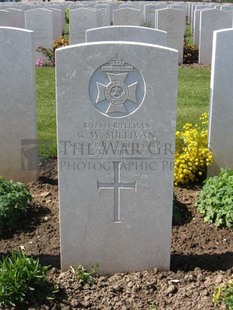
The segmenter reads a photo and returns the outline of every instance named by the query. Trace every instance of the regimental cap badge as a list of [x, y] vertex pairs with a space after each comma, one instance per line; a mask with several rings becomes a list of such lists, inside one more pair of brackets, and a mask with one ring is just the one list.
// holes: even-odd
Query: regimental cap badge
[[92, 76], [89, 85], [89, 93], [91, 101], [99, 112], [109, 117], [116, 118], [124, 117], [134, 113], [142, 105], [145, 95], [145, 83], [143, 77], [135, 67], [125, 62], [117, 53], [111, 60], [97, 69]]

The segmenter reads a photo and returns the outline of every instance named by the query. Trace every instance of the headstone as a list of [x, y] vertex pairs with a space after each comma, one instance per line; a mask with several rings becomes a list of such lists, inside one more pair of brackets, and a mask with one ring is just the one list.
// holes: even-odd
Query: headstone
[[[194, 9], [192, 13], [193, 15], [192, 14], [191, 25], [191, 29], [192, 33], [194, 33], [195, 21], [195, 12], [198, 10], [202, 10], [207, 9], [209, 8], [205, 5], [198, 5], [198, 4], [194, 6]], [[198, 28], [199, 30], [199, 25]]]
[[213, 176], [218, 174], [220, 168], [229, 168], [233, 169], [233, 134], [232, 136], [233, 128], [233, 104], [232, 100], [233, 96], [233, 56], [232, 52], [233, 48], [233, 30], [231, 29], [214, 31], [213, 40], [213, 51], [211, 77], [211, 96], [209, 118], [209, 131], [208, 146], [213, 151], [214, 159], [214, 163], [208, 169], [209, 176]]
[[[198, 46], [199, 46], [199, 41], [200, 25], [200, 15], [201, 11], [205, 10], [204, 9], [196, 9], [194, 12], [193, 30], [193, 43]], [[209, 10], [207, 9], [209, 8], [205, 9], [206, 10]]]
[[222, 11], [215, 9], [210, 9], [212, 10], [207, 10], [201, 11], [200, 16], [200, 22], [199, 45], [199, 58], [198, 62], [201, 64], [205, 64], [207, 65], [211, 64], [212, 51], [213, 31], [232, 27], [232, 15], [227, 12]]
[[10, 27], [23, 28], [24, 28], [24, 11], [19, 9], [10, 8], [8, 9], [9, 13], [9, 21]]
[[5, 178], [23, 182], [36, 181], [38, 176], [37, 161], [37, 138], [36, 121], [35, 78], [33, 51], [33, 31], [7, 27], [0, 27], [0, 53], [2, 60], [0, 64], [0, 68], [3, 74], [0, 74], [0, 122], [1, 126], [0, 135], [1, 146], [0, 151], [0, 176]]
[[132, 8], [136, 9], [136, 8], [135, 4], [131, 3], [123, 3], [119, 5], [119, 9], [128, 8]]
[[110, 5], [106, 4], [98, 4], [93, 7], [98, 10], [100, 24], [100, 27], [106, 26], [110, 26], [112, 21], [112, 10]]
[[150, 28], [133, 26], [111, 26], [109, 27], [103, 27], [92, 29], [86, 30], [86, 42], [105, 41], [129, 41], [160, 45], [167, 46], [167, 32]]
[[185, 11], [186, 9], [184, 2], [183, 4], [176, 3], [169, 6], [171, 7], [169, 8], [181, 10]]
[[75, 44], [85, 42], [85, 32], [86, 30], [91, 28], [95, 28], [99, 26], [97, 10], [93, 9], [85, 8], [80, 8], [78, 9], [70, 10], [70, 21], [69, 36], [70, 44]]
[[113, 25], [131, 25], [140, 26], [141, 21], [141, 17], [140, 10], [135, 9], [131, 8], [120, 8], [122, 9], [113, 10]]
[[56, 51], [57, 108], [59, 173], [61, 240], [61, 262], [63, 271], [71, 265], [81, 264], [87, 266], [100, 262], [98, 272], [104, 274], [149, 269], [155, 267], [169, 270], [170, 256], [173, 189], [173, 164], [175, 140], [176, 104], [178, 57], [177, 51], [167, 48], [154, 45], [118, 41], [89, 43], [62, 48]]
[[4, 9], [0, 10], [0, 26], [9, 26], [9, 19], [10, 13], [6, 10], [2, 10]]
[[39, 8], [31, 10], [25, 11], [25, 28], [33, 31], [34, 33], [34, 41], [35, 61], [39, 58], [46, 62], [48, 61], [46, 57], [43, 54], [36, 51], [38, 47], [41, 47], [48, 48], [52, 49], [53, 45], [53, 18], [52, 11], [44, 9]]
[[62, 36], [63, 26], [62, 19], [63, 21], [63, 14], [62, 10], [50, 7], [46, 9], [53, 11], [52, 12], [53, 18], [53, 39], [57, 39], [61, 37]]
[[162, 30], [167, 32], [167, 46], [178, 50], [179, 52], [179, 63], [183, 63], [183, 51], [185, 24], [185, 11], [173, 9], [160, 9], [162, 10], [158, 10], [155, 12], [156, 20], [155, 18], [156, 22], [155, 28], [158, 29]]
[[233, 10], [233, 6], [232, 5], [226, 6], [228, 5], [225, 5], [221, 7], [221, 10], [224, 11], [231, 12], [232, 14]]
[[166, 7], [166, 5], [152, 4], [147, 4], [145, 5], [144, 6], [144, 14], [143, 12], [144, 18], [144, 22], [147, 27], [155, 28], [155, 10], [161, 9], [165, 7], [164, 6]]

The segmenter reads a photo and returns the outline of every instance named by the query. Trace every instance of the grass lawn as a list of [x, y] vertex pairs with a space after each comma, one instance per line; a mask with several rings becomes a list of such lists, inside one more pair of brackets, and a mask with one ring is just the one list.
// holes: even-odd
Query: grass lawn
[[177, 130], [180, 130], [185, 123], [196, 123], [202, 113], [209, 111], [210, 82], [210, 68], [196, 68], [186, 67], [179, 67], [178, 87], [178, 91], [177, 114]]
[[[202, 113], [208, 112], [210, 88], [210, 68], [184, 67], [179, 67], [178, 99], [177, 120], [177, 130], [180, 130], [186, 122], [196, 123]], [[42, 68], [36, 68], [36, 79], [37, 101], [38, 129], [38, 139], [42, 141], [48, 141], [49, 145], [44, 151], [44, 147], [40, 147], [40, 153], [53, 156], [56, 156], [56, 122], [55, 77], [55, 68], [44, 67]]]

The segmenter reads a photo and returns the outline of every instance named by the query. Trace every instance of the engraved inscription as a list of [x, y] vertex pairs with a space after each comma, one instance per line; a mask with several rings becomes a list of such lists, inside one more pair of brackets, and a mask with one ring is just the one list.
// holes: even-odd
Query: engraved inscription
[[95, 71], [90, 81], [89, 88], [89, 95], [93, 104], [99, 112], [109, 117], [116, 118], [127, 116], [135, 112], [141, 105], [144, 99], [146, 91], [145, 83], [143, 78], [136, 68], [122, 60], [117, 54], [116, 56], [107, 63], [103, 65]]
[[171, 14], [167, 16], [167, 20], [170, 24], [171, 23], [175, 21], [175, 16]]
[[122, 183], [120, 179], [120, 175], [121, 163], [120, 161], [113, 161], [114, 181], [113, 183], [100, 183], [97, 179], [97, 190], [106, 189], [113, 189], [114, 191], [114, 215], [113, 222], [118, 223], [122, 222], [121, 221], [120, 212], [120, 190], [123, 189], [132, 189], [136, 190], [136, 181], [135, 181], [131, 183]]

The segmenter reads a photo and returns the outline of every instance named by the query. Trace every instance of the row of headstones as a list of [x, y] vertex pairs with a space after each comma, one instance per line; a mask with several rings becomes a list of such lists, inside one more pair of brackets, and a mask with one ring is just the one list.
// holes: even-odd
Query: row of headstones
[[[98, 42], [75, 45], [57, 50], [56, 76], [59, 189], [62, 269], [67, 269], [71, 265], [100, 263], [99, 273], [110, 273], [154, 268], [169, 269], [170, 259], [171, 227], [173, 192], [173, 164], [175, 148], [176, 110], [178, 55], [177, 51], [157, 45], [133, 42]], [[0, 121], [1, 127], [0, 176], [26, 182], [37, 180], [38, 173], [36, 168], [37, 152], [36, 138], [35, 69], [33, 61], [33, 31], [0, 27], [0, 52], [2, 56], [0, 82]], [[233, 168], [232, 153], [233, 146], [232, 131], [232, 121], [233, 109], [232, 104], [233, 90], [232, 86], [233, 58], [231, 51], [233, 46], [233, 29], [215, 32], [211, 87], [210, 124], [209, 142], [215, 157], [214, 169], [227, 166]]]
[[[33, 10], [21, 11], [13, 9], [9, 10], [11, 12], [0, 11], [0, 14], [16, 14], [13, 16], [19, 16], [23, 12], [25, 16], [25, 28], [34, 31], [35, 41], [35, 51], [39, 47], [52, 48], [53, 39], [60, 37], [64, 28], [64, 19], [62, 10], [56, 9], [51, 10], [38, 8]], [[167, 33], [167, 46], [179, 50], [179, 62], [182, 63], [183, 59], [183, 43], [185, 27], [185, 10], [169, 9], [161, 9], [156, 11], [154, 18], [156, 22], [154, 28], [168, 32]], [[99, 18], [102, 11], [88, 8], [80, 8], [76, 9], [70, 10], [70, 26], [69, 33], [70, 45], [85, 42], [85, 34], [86, 30], [99, 27], [108, 24], [106, 23], [101, 23]], [[132, 8], [120, 8], [122, 9], [113, 10], [113, 25], [140, 25], [140, 11]], [[36, 58], [40, 58], [44, 61], [46, 61], [45, 57], [39, 53], [36, 53]], [[13, 23], [11, 24], [15, 26], [20, 28], [19, 24]], [[119, 37], [118, 39], [124, 39], [118, 31]], [[144, 5], [146, 7], [152, 5]], [[108, 29], [105, 30], [108, 34]], [[96, 36], [97, 42], [99, 40]]]
[[231, 28], [233, 27], [233, 6], [230, 4], [224, 4], [222, 5], [214, 3], [194, 3], [188, 2], [186, 9], [186, 14], [191, 25], [191, 29], [193, 36], [193, 40], [194, 44], [198, 46], [199, 50], [199, 58], [198, 62], [201, 64], [205, 64], [207, 65], [211, 64], [212, 51], [213, 31], [222, 29]]
[[[65, 4], [70, 7], [70, 44], [85, 42], [85, 33], [87, 29], [105, 26], [109, 26], [113, 20], [113, 25], [140, 25], [141, 21], [140, 13], [144, 18], [144, 25], [151, 25], [153, 28], [162, 30], [167, 32], [167, 46], [179, 50], [179, 62], [182, 63], [183, 57], [183, 44], [185, 25], [185, 12], [191, 23], [194, 38], [194, 42], [199, 48], [199, 63], [204, 64], [210, 64], [212, 55], [212, 47], [213, 31], [220, 29], [231, 28], [233, 19], [232, 14], [232, 6], [228, 5], [216, 5], [212, 3], [204, 4], [193, 3], [181, 4], [174, 4], [172, 9], [163, 8], [167, 4], [147, 4], [139, 2], [136, 4], [121, 4], [119, 9], [114, 10], [112, 4], [92, 4], [92, 6], [86, 7], [87, 4]], [[52, 49], [53, 39], [60, 37], [64, 28], [64, 6], [59, 5], [61, 9], [47, 6], [48, 10], [43, 9], [27, 10], [25, 11], [13, 8], [7, 10], [0, 10], [0, 24], [22, 28], [33, 30], [35, 37], [35, 50], [40, 46]], [[41, 58], [44, 62], [47, 59], [42, 55], [37, 53], [35, 58]]]
[[[156, 21], [156, 25], [152, 28], [159, 30], [167, 32], [167, 42], [166, 46], [179, 50], [179, 62], [182, 63], [183, 61], [183, 43], [185, 28], [185, 11], [174, 9], [161, 9], [156, 11], [154, 18]], [[78, 9], [70, 11], [70, 44], [82, 43], [83, 42], [88, 41], [88, 36], [86, 39], [86, 30], [93, 28], [98, 28], [98, 21], [96, 12], [94, 10], [86, 9]], [[113, 11], [113, 18], [114, 22], [113, 25], [140, 25], [139, 14], [135, 9], [129, 8], [124, 8], [117, 10]], [[120, 30], [114, 32], [117, 33], [113, 36], [107, 35], [115, 31], [110, 29], [113, 26], [107, 26], [95, 34], [99, 34], [101, 35], [96, 35], [93, 39], [100, 41], [104, 38], [111, 40], [125, 40], [124, 33]], [[148, 29], [152, 29], [147, 27], [146, 27]], [[130, 36], [126, 38], [127, 40]], [[153, 40], [153, 37], [150, 39]]]
[[[185, 7], [184, 3], [183, 6], [174, 4], [170, 4], [162, 2], [157, 2], [157, 4], [148, 4], [148, 2], [137, 2], [138, 5], [128, 4], [127, 3], [118, 5], [115, 3], [97, 3], [99, 2], [84, 4], [81, 1], [76, 4], [67, 2], [63, 4], [41, 4], [27, 5], [19, 3], [19, 4], [0, 3], [1, 21], [0, 26], [11, 26], [15, 27], [16, 19], [20, 20], [20, 24], [23, 25], [22, 16], [20, 15], [20, 11], [30, 10], [35, 8], [56, 9], [62, 9], [64, 12], [64, 8], [68, 8], [71, 10], [75, 9], [82, 8], [96, 9], [98, 13], [98, 20], [99, 26], [108, 26], [112, 24], [119, 23], [126, 23], [132, 24], [137, 26], [139, 25], [146, 24], [147, 26], [154, 27], [155, 23], [154, 17], [156, 9], [168, 8], [172, 8], [181, 9], [185, 12]], [[127, 11], [121, 11], [113, 13], [118, 9], [124, 9], [126, 8], [130, 8], [132, 13], [127, 17]], [[17, 10], [17, 12], [11, 12], [11, 14], [5, 14], [10, 10]]]
[[46, 61], [45, 57], [39, 53], [36, 52], [37, 48], [41, 46], [47, 48], [53, 48], [53, 40], [59, 38], [62, 34], [65, 29], [65, 11], [63, 6], [51, 7], [49, 6], [45, 9], [40, 8], [32, 9], [28, 9], [31, 7], [27, 7], [23, 6], [24, 10], [20, 9], [13, 8], [8, 5], [4, 10], [0, 10], [0, 26], [6, 26], [26, 29], [34, 31], [34, 43], [35, 59], [40, 58]]

